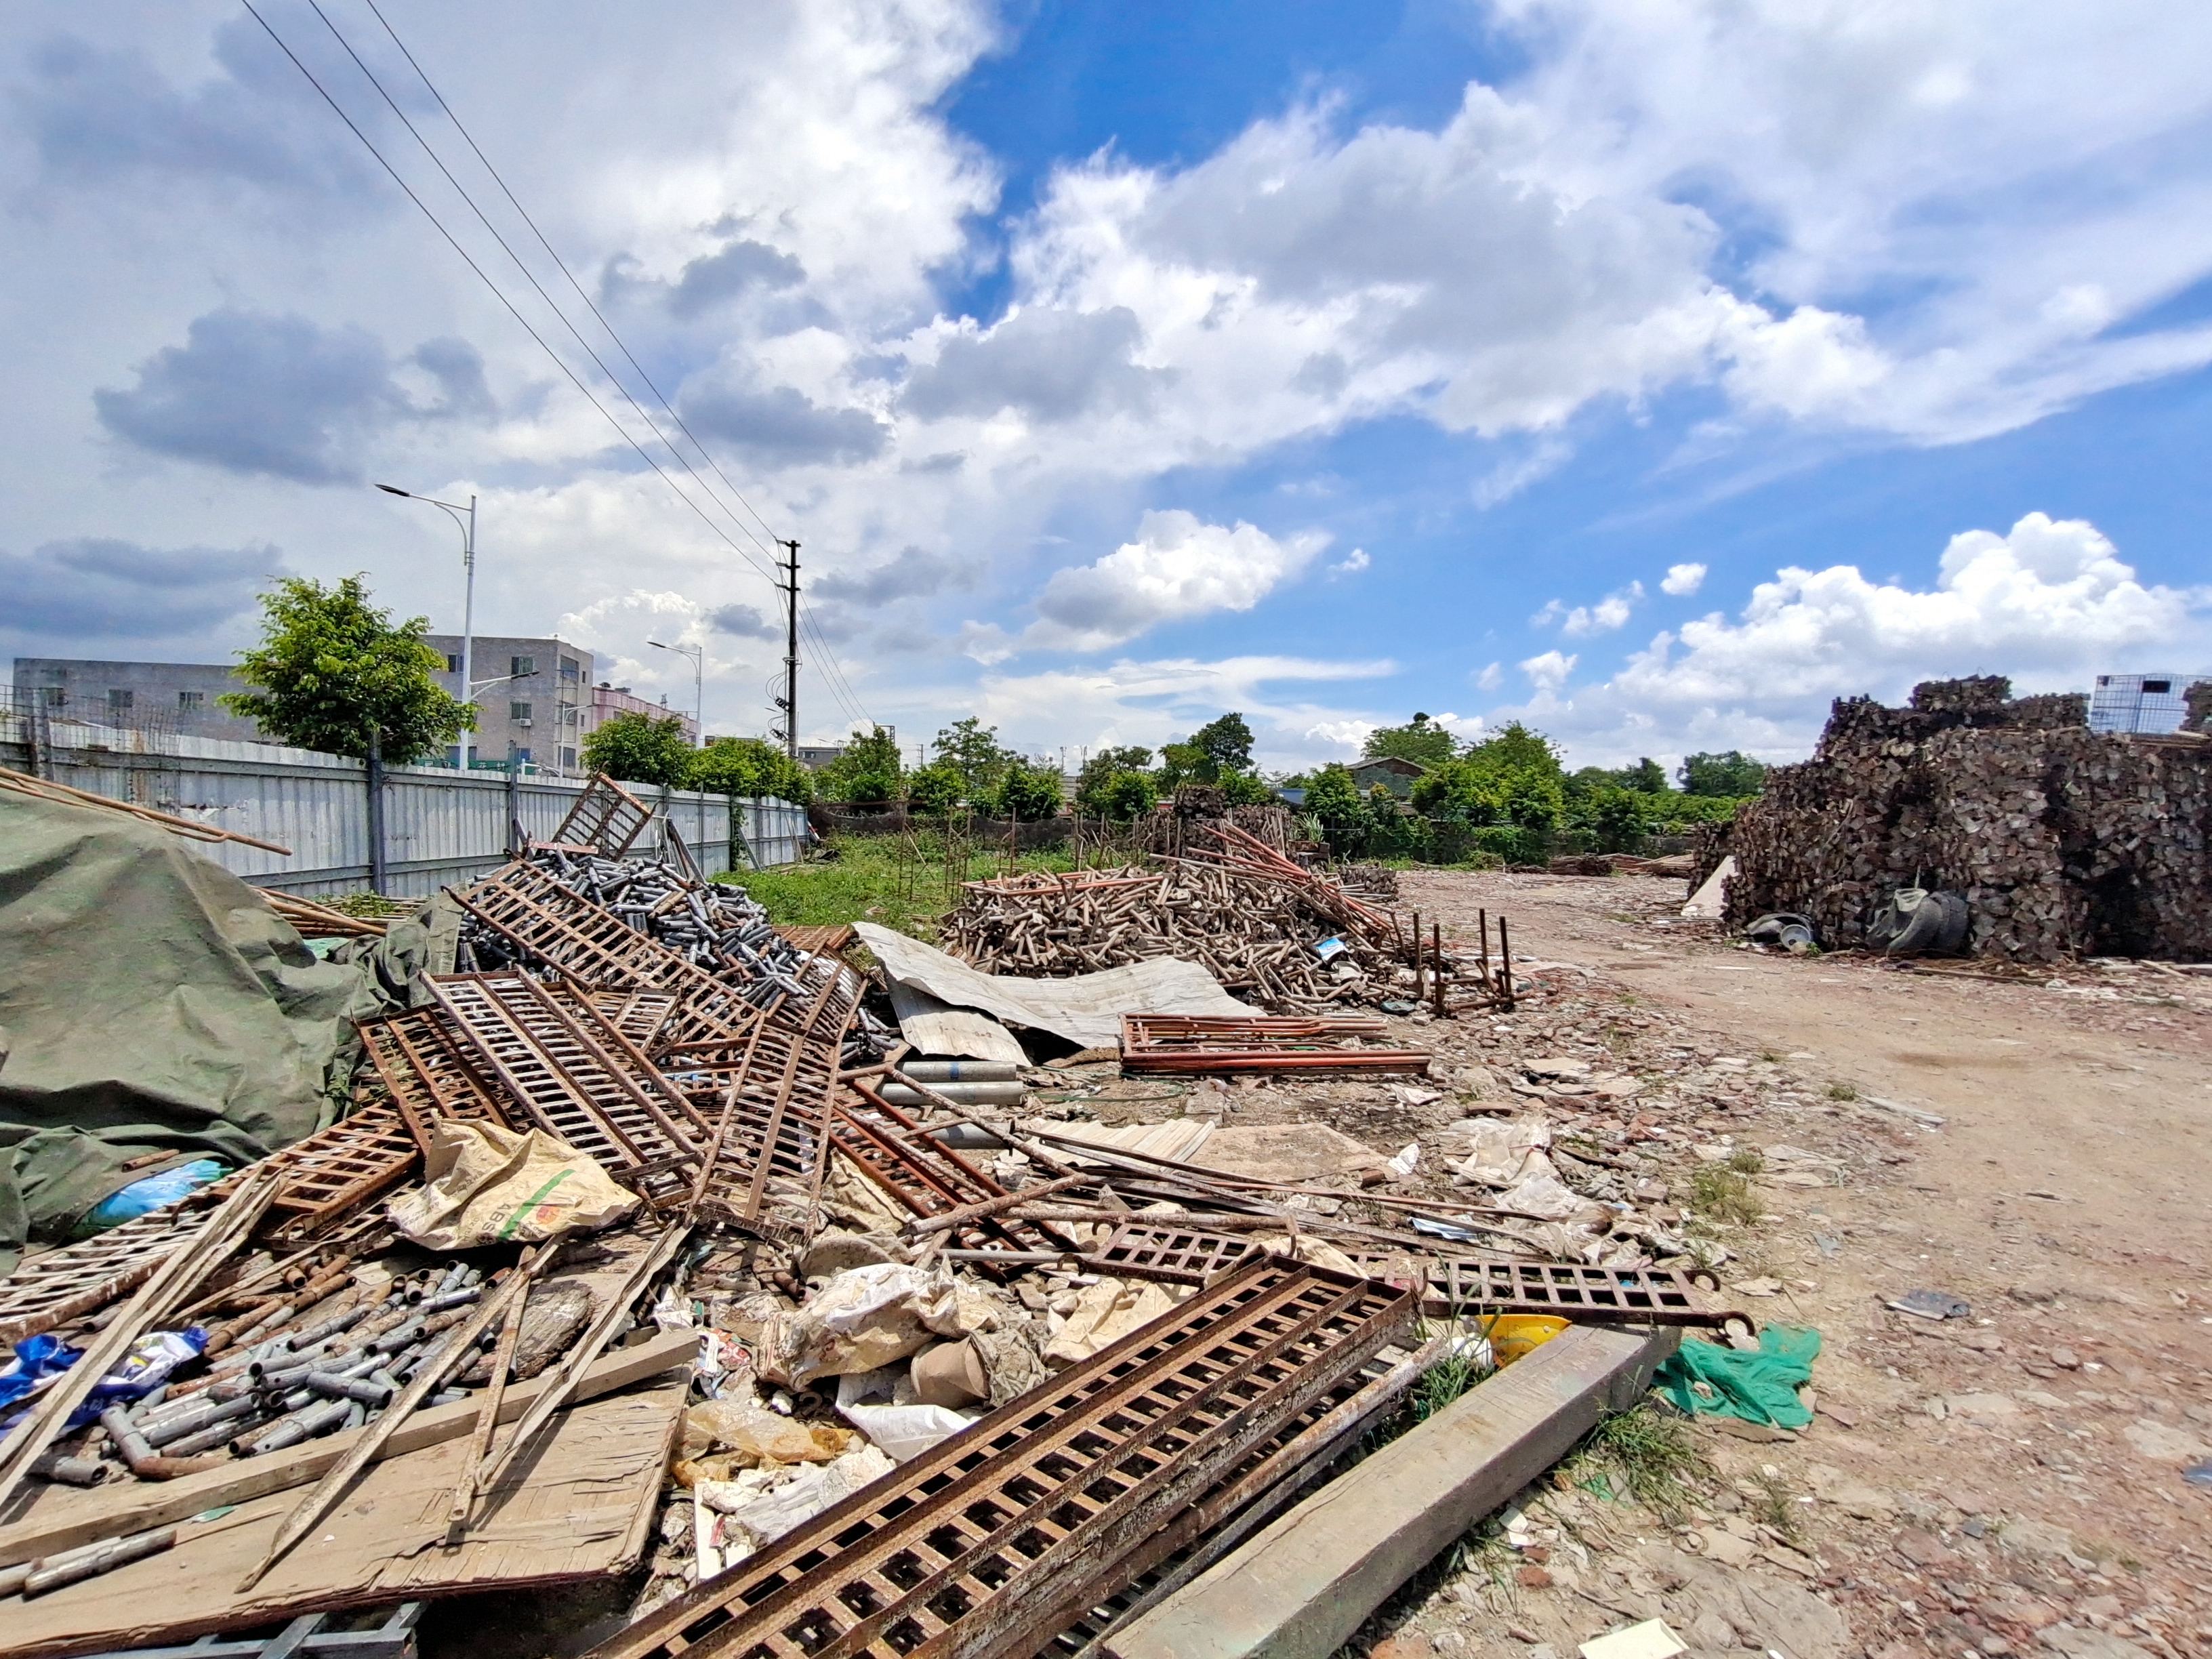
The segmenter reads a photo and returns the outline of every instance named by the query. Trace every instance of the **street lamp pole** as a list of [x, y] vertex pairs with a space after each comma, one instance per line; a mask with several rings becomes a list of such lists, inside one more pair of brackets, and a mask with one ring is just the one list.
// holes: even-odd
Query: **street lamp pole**
[[[703, 750], [705, 744], [703, 718], [703, 646], [672, 645], [648, 639], [650, 646], [693, 659], [695, 667], [695, 747]], [[704, 839], [703, 792], [700, 799], [695, 802], [695, 831], [702, 846]]]
[[[472, 673], [473, 598], [477, 510], [477, 496], [471, 493], [465, 508], [386, 484], [378, 484], [379, 490], [403, 498], [423, 501], [445, 510], [462, 531], [465, 573], [465, 603], [460, 674], [464, 701], [472, 707], [475, 689]], [[467, 735], [465, 731], [455, 745], [455, 761], [458, 770], [467, 771]]]

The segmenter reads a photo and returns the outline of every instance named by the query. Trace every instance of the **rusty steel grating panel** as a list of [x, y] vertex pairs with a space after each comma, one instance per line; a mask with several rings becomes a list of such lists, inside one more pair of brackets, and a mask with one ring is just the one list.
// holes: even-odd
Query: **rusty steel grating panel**
[[1122, 1017], [1121, 1059], [1123, 1072], [1134, 1074], [1318, 1072], [1355, 1073], [1425, 1073], [1431, 1056], [1427, 1050], [1353, 1044], [1347, 1039], [1383, 1036], [1387, 1029], [1380, 1018], [1351, 1016], [1275, 1017], [1200, 1017], [1125, 1013]]
[[204, 1224], [212, 1206], [197, 1202], [175, 1204], [134, 1218], [105, 1232], [37, 1256], [0, 1281], [0, 1341], [11, 1343], [46, 1330], [126, 1294], [150, 1276], [169, 1255], [190, 1242]]
[[653, 809], [604, 775], [595, 773], [562, 820], [551, 840], [556, 843], [593, 848], [606, 856], [617, 857], [626, 852], [653, 819]]
[[[419, 1148], [398, 1110], [390, 1103], [376, 1103], [362, 1107], [325, 1129], [275, 1153], [251, 1168], [274, 1167], [284, 1172], [284, 1185], [272, 1202], [261, 1231], [278, 1242], [301, 1242], [345, 1217], [358, 1206], [402, 1179], [414, 1168]], [[245, 1172], [241, 1170], [212, 1189], [225, 1192]]]
[[1705, 1294], [1717, 1285], [1699, 1283], [1691, 1275], [1668, 1269], [1620, 1269], [1513, 1259], [1462, 1256], [1439, 1257], [1348, 1250], [1345, 1253], [1362, 1272], [1392, 1283], [1423, 1285], [1425, 1308], [1440, 1313], [1476, 1312], [1527, 1313], [1620, 1322], [1717, 1327], [1733, 1321], [1752, 1326], [1748, 1315], [1714, 1306]]
[[426, 1153], [429, 1149], [428, 1124], [441, 1118], [486, 1121], [513, 1127], [503, 1091], [484, 1071], [473, 1049], [461, 1039], [448, 1017], [437, 1007], [423, 1007], [355, 1022], [369, 1060], [416, 1143]]
[[918, 1652], [972, 1659], [1029, 1653], [1122, 1588], [1156, 1554], [1159, 1538], [1251, 1452], [1411, 1328], [1415, 1302], [1411, 1291], [1276, 1258], [1263, 1258], [954, 1437], [593, 1650], [592, 1659], [896, 1659]]
[[812, 1000], [793, 1018], [793, 1006], [757, 1024], [752, 1035], [742, 1042], [679, 1044], [665, 1049], [657, 1062], [673, 1085], [714, 1125], [698, 1191], [703, 1201], [744, 1225], [780, 1233], [795, 1231], [817, 1199], [824, 1170], [823, 1143], [843, 1040], [858, 1011], [866, 982], [848, 969], [820, 976]]
[[711, 1126], [615, 1027], [586, 1003], [565, 1004], [539, 983], [518, 975], [456, 975], [430, 976], [432, 995], [528, 1117], [544, 1131], [588, 1153], [657, 1208], [688, 1200]]
[[762, 1004], [623, 922], [617, 916], [526, 861], [517, 860], [467, 890], [452, 890], [463, 908], [532, 957], [547, 963], [582, 984], [603, 989], [647, 989], [676, 994], [681, 1000], [663, 1035], [669, 1040], [743, 1036], [760, 1015], [760, 1007], [782, 997], [781, 988], [770, 982], [757, 992]]
[[588, 988], [577, 993], [564, 982], [550, 987], [557, 997], [580, 996], [641, 1051], [650, 1053], [668, 1023], [682, 1005], [678, 994], [642, 988], [623, 989]]
[[[850, 1085], [860, 1103], [838, 1106], [830, 1115], [830, 1139], [866, 1176], [913, 1214], [925, 1219], [1006, 1195], [1007, 1189], [951, 1149], [928, 1137], [919, 1124], [865, 1084], [856, 1081]], [[993, 1215], [954, 1229], [959, 1248], [1079, 1254], [1081, 1248], [1063, 1231], [1048, 1224]]]
[[1244, 1258], [1259, 1249], [1250, 1239], [1207, 1231], [1199, 1225], [1176, 1225], [1168, 1219], [1147, 1219], [1119, 1224], [1104, 1245], [1087, 1253], [1084, 1261], [1098, 1271], [1187, 1284], [1200, 1284], [1243, 1264]]
[[819, 955], [838, 955], [857, 941], [857, 933], [850, 924], [799, 925], [779, 925], [775, 930], [781, 937], [800, 951]]

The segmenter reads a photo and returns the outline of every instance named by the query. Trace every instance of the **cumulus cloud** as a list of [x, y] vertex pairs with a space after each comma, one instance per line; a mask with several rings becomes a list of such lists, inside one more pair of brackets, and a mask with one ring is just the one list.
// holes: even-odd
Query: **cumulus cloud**
[[753, 465], [771, 468], [811, 464], [860, 462], [872, 459], [884, 450], [890, 434], [884, 423], [865, 409], [823, 407], [791, 385], [760, 387], [726, 367], [694, 380], [678, 396], [678, 404], [688, 425], [705, 436], [717, 438]]
[[1571, 638], [1614, 631], [1626, 625], [1636, 604], [1645, 596], [1640, 581], [1632, 581], [1628, 586], [1608, 594], [1593, 605], [1569, 607], [1564, 599], [1553, 599], [1529, 619], [1533, 626], [1542, 627], [1559, 623], [1564, 634]]
[[435, 385], [441, 395], [424, 402], [410, 397], [380, 340], [359, 327], [324, 328], [306, 318], [225, 308], [198, 318], [189, 325], [185, 344], [164, 348], [138, 367], [135, 386], [95, 390], [93, 399], [100, 421], [112, 434], [146, 451], [242, 474], [263, 474], [317, 485], [361, 482], [361, 452], [378, 435], [399, 423], [454, 418], [483, 419], [495, 411], [480, 356], [466, 342], [447, 337], [427, 342], [408, 360]]
[[1368, 736], [1379, 728], [1376, 722], [1358, 718], [1322, 721], [1308, 727], [1303, 734], [1307, 739], [1334, 747], [1358, 750], [1363, 747]]
[[2095, 673], [2148, 654], [2201, 653], [2206, 643], [2202, 617], [2212, 592], [2145, 584], [2094, 524], [2029, 513], [2004, 534], [1974, 529], [1951, 538], [1929, 588], [1869, 580], [1856, 565], [1785, 568], [1757, 587], [1737, 617], [1717, 612], [1656, 636], [1606, 683], [1564, 693], [1574, 659], [1552, 653], [1522, 664], [1538, 695], [1523, 710], [1555, 734], [1607, 757], [1657, 747], [1747, 746], [1784, 756], [1807, 749], [1833, 696], [1867, 694], [1895, 702], [1917, 680], [1978, 672], [2007, 673], [2021, 690], [2085, 688]]
[[1708, 566], [1700, 562], [1682, 562], [1671, 565], [1660, 585], [1662, 592], [1671, 596], [1684, 597], [1694, 595], [1702, 586], [1708, 573]]
[[805, 280], [805, 269], [798, 259], [763, 242], [737, 237], [719, 250], [687, 262], [666, 297], [671, 313], [690, 321], [729, 300], [754, 290], [778, 291], [796, 287]]
[[959, 414], [988, 417], [1010, 408], [1040, 423], [1062, 422], [1091, 411], [1137, 412], [1146, 407], [1155, 389], [1172, 377], [1161, 370], [1139, 367], [1131, 360], [1142, 336], [1136, 313], [1125, 306], [1092, 313], [1046, 308], [1018, 309], [988, 332], [963, 330], [945, 337], [934, 362], [915, 369], [901, 396], [902, 408], [927, 420]]
[[1372, 561], [1364, 549], [1355, 548], [1344, 559], [1328, 566], [1328, 570], [1331, 577], [1340, 577], [1361, 573], [1370, 568]]
[[880, 606], [902, 599], [927, 597], [951, 589], [965, 589], [974, 586], [977, 574], [974, 564], [910, 545], [887, 562], [856, 574], [831, 574], [813, 583], [812, 592], [825, 598], [859, 605]]
[[1221, 611], [1248, 611], [1284, 581], [1296, 578], [1331, 539], [1325, 532], [1306, 530], [1280, 540], [1241, 520], [1232, 526], [1206, 524], [1186, 510], [1146, 512], [1134, 539], [1088, 566], [1060, 570], [1049, 580], [1036, 602], [1042, 620], [1027, 635], [1027, 643], [1096, 651], [1127, 640], [1164, 623], [1193, 618]]
[[786, 638], [786, 628], [769, 621], [757, 607], [749, 605], [732, 603], [718, 607], [706, 613], [706, 621], [711, 630], [739, 637], [770, 640]]
[[155, 549], [115, 538], [82, 538], [45, 544], [26, 556], [0, 551], [0, 592], [7, 595], [0, 628], [15, 635], [71, 640], [86, 637], [150, 639], [188, 634], [221, 623], [250, 608], [261, 580], [284, 572], [283, 556], [275, 547]]

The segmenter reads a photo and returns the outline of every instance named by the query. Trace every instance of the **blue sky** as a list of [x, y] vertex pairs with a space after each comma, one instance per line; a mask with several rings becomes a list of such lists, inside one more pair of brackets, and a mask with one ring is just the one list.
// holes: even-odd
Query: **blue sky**
[[[2008, 672], [2024, 690], [2081, 687], [2109, 669], [2212, 666], [2203, 541], [2212, 416], [2212, 18], [2150, 3], [1824, 6], [1653, 0], [1146, 7], [911, 0], [609, 8], [378, 4], [568, 266], [556, 269], [362, 0], [273, 0], [258, 9], [501, 291], [477, 276], [241, 6], [24, 4], [0, 25], [0, 323], [15, 349], [0, 459], [0, 653], [216, 659], [245, 641], [268, 574], [366, 573], [383, 600], [455, 627], [459, 578], [445, 520], [371, 490], [377, 480], [483, 502], [479, 627], [579, 639], [616, 680], [687, 702], [690, 674], [647, 638], [704, 644], [709, 729], [759, 732], [777, 652], [763, 543], [801, 539], [812, 610], [802, 726], [830, 739], [865, 715], [916, 738], [973, 710], [1031, 750], [1160, 740], [1237, 707], [1275, 767], [1351, 754], [1370, 727], [1424, 708], [1472, 735], [1524, 717], [1589, 763], [1740, 746], [1778, 760], [1805, 753], [1836, 695], [1897, 696], [1927, 675]], [[404, 115], [520, 257], [538, 293], [402, 123]]]

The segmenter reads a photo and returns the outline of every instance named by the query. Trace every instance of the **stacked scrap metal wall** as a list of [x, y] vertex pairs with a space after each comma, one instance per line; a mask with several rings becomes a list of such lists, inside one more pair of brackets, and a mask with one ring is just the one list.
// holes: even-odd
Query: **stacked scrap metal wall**
[[1838, 700], [1813, 760], [1769, 772], [1764, 796], [1738, 814], [1726, 847], [1738, 860], [1725, 920], [1736, 927], [1770, 910], [1805, 913], [1830, 947], [1864, 944], [1868, 923], [1893, 889], [1914, 884], [1959, 892], [1970, 902], [1976, 954], [2038, 963], [2085, 954], [2197, 959], [2212, 957], [2212, 872], [2206, 858], [2212, 827], [2212, 741], [2193, 735], [2149, 737], [2092, 732], [2080, 695], [2010, 698], [2008, 680], [1989, 677], [1921, 684], [1906, 708], [1890, 708], [1865, 698]]

